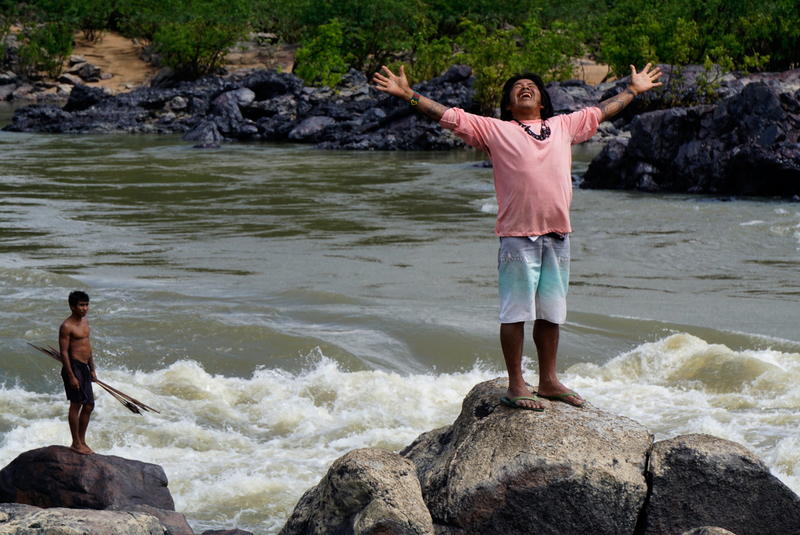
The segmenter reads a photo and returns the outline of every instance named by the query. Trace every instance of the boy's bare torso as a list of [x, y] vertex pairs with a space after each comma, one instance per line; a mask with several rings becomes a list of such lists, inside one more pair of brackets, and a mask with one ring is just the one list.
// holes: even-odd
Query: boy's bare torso
[[70, 317], [61, 326], [62, 332], [68, 336], [68, 352], [69, 358], [88, 364], [91, 357], [91, 350], [89, 338], [90, 334], [90, 328], [87, 318], [84, 317], [77, 321]]
[[59, 331], [59, 343], [62, 353], [66, 352], [66, 357], [76, 360], [85, 364], [90, 364], [92, 357], [92, 353], [89, 340], [90, 332], [89, 323], [87, 317], [89, 306], [88, 301], [82, 301], [72, 308], [72, 315], [65, 320], [62, 324]]

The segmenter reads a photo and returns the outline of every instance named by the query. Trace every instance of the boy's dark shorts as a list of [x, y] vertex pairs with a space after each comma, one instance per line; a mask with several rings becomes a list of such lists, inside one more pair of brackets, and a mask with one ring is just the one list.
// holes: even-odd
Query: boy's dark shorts
[[70, 386], [69, 377], [62, 365], [61, 375], [63, 379], [67, 398], [70, 402], [93, 405], [95, 403], [93, 393], [91, 372], [88, 364], [83, 363], [70, 358], [70, 363], [72, 371], [79, 383], [79, 389], [74, 389]]

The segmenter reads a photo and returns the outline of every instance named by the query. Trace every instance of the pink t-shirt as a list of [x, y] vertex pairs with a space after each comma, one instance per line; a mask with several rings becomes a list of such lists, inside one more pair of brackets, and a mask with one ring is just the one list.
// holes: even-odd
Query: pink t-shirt
[[[591, 107], [566, 115], [558, 115], [546, 120], [552, 132], [548, 139], [540, 141], [530, 137], [516, 121], [507, 121], [470, 114], [458, 108], [449, 108], [440, 121], [441, 126], [452, 130], [469, 145], [487, 153], [492, 162], [498, 209], [496, 232], [497, 236], [536, 236], [554, 232], [565, 234], [571, 232], [569, 210], [572, 198], [571, 160], [571, 145], [586, 141], [596, 132], [601, 116], [599, 108]], [[523, 121], [536, 133], [540, 132], [541, 120]]]

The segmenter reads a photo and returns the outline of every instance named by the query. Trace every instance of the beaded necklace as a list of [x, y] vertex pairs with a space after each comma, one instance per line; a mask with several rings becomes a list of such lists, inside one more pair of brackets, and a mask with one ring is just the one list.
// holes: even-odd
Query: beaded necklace
[[549, 127], [546, 122], [546, 120], [542, 122], [540, 132], [539, 134], [534, 133], [529, 126], [523, 124], [519, 121], [515, 119], [515, 122], [521, 126], [526, 132], [529, 135], [535, 139], [541, 141], [546, 139], [550, 136], [551, 132]]

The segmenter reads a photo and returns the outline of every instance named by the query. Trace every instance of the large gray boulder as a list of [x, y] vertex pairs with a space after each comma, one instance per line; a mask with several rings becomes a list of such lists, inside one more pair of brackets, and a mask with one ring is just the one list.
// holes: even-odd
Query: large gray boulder
[[80, 510], [60, 508], [43, 509], [34, 506], [17, 504], [0, 504], [0, 535], [33, 535], [37, 534], [58, 535], [76, 535], [80, 534], [103, 535], [167, 535], [171, 533], [165, 529], [157, 518], [149, 514], [136, 512], [102, 511]]
[[306, 492], [300, 500], [279, 535], [434, 535], [433, 524], [424, 503], [413, 463], [394, 453], [376, 449], [361, 449], [350, 452], [336, 461], [317, 486]]
[[645, 473], [647, 454], [654, 438], [645, 427], [627, 418], [606, 413], [588, 404], [581, 408], [558, 402], [549, 403], [545, 412], [540, 413], [510, 408], [499, 404], [508, 387], [505, 378], [478, 384], [465, 398], [460, 415], [454, 424], [424, 434], [401, 453], [413, 461], [417, 468], [424, 497], [436, 525], [437, 535], [454, 534], [465, 535], [512, 534], [562, 535], [566, 533], [600, 535], [633, 533], [647, 490]]
[[769, 472], [763, 461], [739, 444], [708, 435], [686, 435], [655, 443], [651, 452], [648, 475], [651, 485], [651, 492], [646, 506], [644, 535], [671, 535], [706, 526], [723, 528], [739, 535], [796, 535], [800, 530], [800, 498]]

